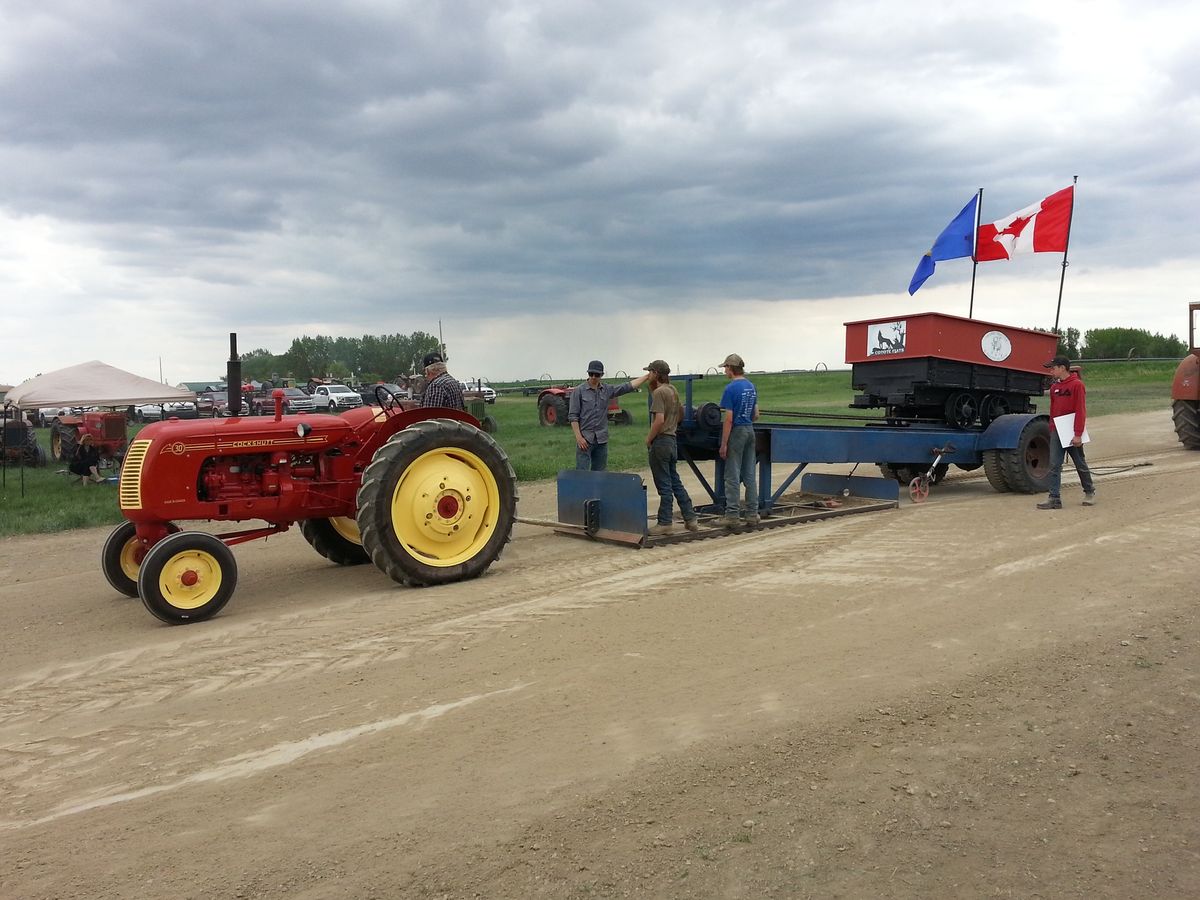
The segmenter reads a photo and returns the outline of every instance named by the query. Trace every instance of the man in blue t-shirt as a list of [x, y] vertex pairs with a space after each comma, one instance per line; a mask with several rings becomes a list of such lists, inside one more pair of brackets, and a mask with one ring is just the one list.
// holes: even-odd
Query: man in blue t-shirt
[[[720, 404], [723, 415], [720, 455], [725, 462], [724, 475], [725, 515], [718, 523], [726, 527], [737, 527], [743, 518], [750, 527], [759, 525], [759, 510], [755, 467], [756, 459], [753, 423], [759, 416], [756, 387], [744, 376], [744, 359], [734, 352], [728, 355], [722, 364], [726, 375], [730, 380], [723, 392]], [[745, 503], [739, 510], [741, 485], [745, 485]]]

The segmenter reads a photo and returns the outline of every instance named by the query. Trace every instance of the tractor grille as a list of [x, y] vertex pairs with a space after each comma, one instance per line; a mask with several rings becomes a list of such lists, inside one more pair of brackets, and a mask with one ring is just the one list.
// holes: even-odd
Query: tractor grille
[[125, 456], [120, 479], [119, 498], [121, 508], [134, 510], [142, 508], [141, 484], [142, 469], [152, 441], [148, 440], [136, 440], [131, 443]]
[[103, 419], [102, 429], [103, 439], [107, 441], [118, 440], [123, 440], [125, 436], [126, 421], [124, 415], [113, 415], [107, 416]]

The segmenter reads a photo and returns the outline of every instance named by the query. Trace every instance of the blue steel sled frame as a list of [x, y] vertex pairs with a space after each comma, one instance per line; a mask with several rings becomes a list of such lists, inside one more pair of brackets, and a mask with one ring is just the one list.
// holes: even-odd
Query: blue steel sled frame
[[[809, 463], [877, 464], [894, 472], [925, 473], [936, 460], [943, 466], [956, 465], [967, 470], [983, 467], [990, 484], [1001, 492], [1038, 493], [1048, 488], [1049, 462], [1049, 417], [1031, 414], [1013, 414], [997, 417], [984, 429], [962, 429], [943, 424], [878, 422], [866, 425], [834, 426], [760, 422], [754, 423], [760, 514], [767, 515]], [[684, 385], [684, 417], [677, 432], [680, 453], [713, 501], [701, 511], [724, 511], [724, 461], [720, 459], [720, 410], [710, 403], [696, 409], [692, 402], [692, 381], [702, 376], [686, 375], [677, 379]], [[778, 487], [773, 486], [772, 465], [793, 463], [797, 465]], [[696, 462], [715, 460], [714, 482], [710, 484]], [[862, 482], [874, 479], [856, 478], [856, 492], [864, 490]], [[906, 485], [910, 479], [902, 477], [897, 480]]]

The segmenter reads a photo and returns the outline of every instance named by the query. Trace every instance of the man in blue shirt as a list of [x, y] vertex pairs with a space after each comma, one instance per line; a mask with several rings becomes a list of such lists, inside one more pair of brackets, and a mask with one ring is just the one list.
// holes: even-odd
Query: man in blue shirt
[[[744, 376], [744, 359], [734, 352], [728, 355], [722, 364], [726, 375], [730, 380], [723, 392], [720, 404], [723, 415], [720, 455], [725, 462], [724, 475], [725, 515], [718, 523], [726, 527], [735, 527], [742, 523], [739, 515], [752, 527], [759, 525], [759, 513], [755, 467], [756, 459], [753, 423], [759, 416], [756, 387]], [[741, 485], [745, 485], [745, 505], [739, 510]]]
[[573, 430], [577, 447], [576, 456], [576, 470], [604, 471], [607, 465], [609, 434], [607, 412], [611, 398], [636, 391], [649, 377], [649, 372], [621, 385], [609, 385], [602, 382], [604, 367], [601, 361], [593, 360], [587, 365], [588, 378], [571, 392], [568, 407], [568, 420]]

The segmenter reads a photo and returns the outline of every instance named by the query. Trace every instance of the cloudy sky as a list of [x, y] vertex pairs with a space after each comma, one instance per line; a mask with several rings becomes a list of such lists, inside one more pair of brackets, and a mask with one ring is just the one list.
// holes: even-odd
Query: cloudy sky
[[[906, 289], [920, 255], [980, 186], [988, 222], [1079, 180], [1061, 323], [1081, 329], [1125, 325], [1186, 336], [1186, 301], [1199, 298], [1200, 25], [1185, 2], [824, 3], [741, 0], [503, 0], [414, 3], [390, 0], [311, 4], [241, 0], [0, 0], [0, 384], [95, 358], [172, 384], [222, 373], [232, 330], [242, 348], [285, 352], [293, 337], [442, 330], [455, 374], [493, 379], [579, 375], [592, 356], [630, 372], [655, 357], [700, 372], [737, 350], [754, 370], [842, 365], [844, 321], [930, 310], [968, 314], [971, 261], [947, 261], [913, 298]], [[1046, 253], [978, 266], [975, 317], [1013, 325], [1053, 325], [1062, 257]]]

